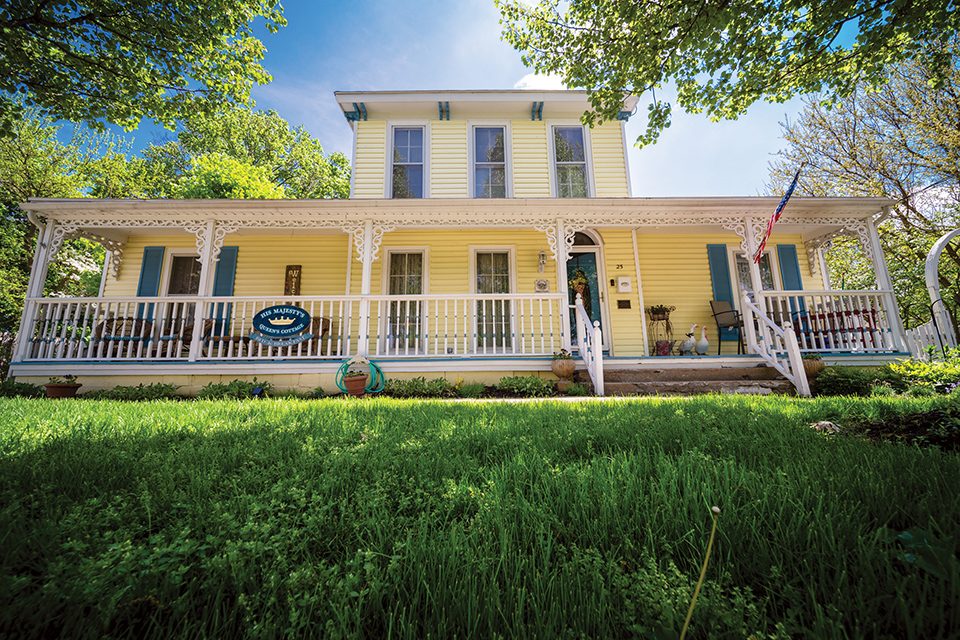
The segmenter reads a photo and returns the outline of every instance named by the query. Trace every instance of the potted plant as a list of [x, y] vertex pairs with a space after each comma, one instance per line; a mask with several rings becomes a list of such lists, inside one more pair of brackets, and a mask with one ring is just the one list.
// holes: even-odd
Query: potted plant
[[819, 354], [815, 353], [807, 353], [802, 355], [802, 364], [808, 380], [811, 380], [817, 376], [826, 366]]
[[651, 321], [669, 321], [669, 314], [677, 307], [659, 304], [651, 306], [647, 310], [647, 312], [650, 317]]
[[347, 371], [343, 376], [343, 383], [350, 395], [356, 397], [362, 397], [365, 395], [367, 382], [368, 378], [368, 374], [360, 371]]
[[554, 353], [551, 368], [554, 374], [562, 380], [569, 380], [574, 373], [576, 366], [572, 354], [564, 349], [562, 349], [558, 352]]
[[49, 382], [44, 385], [47, 398], [71, 398], [76, 396], [78, 389], [83, 385], [76, 382], [77, 376], [73, 375], [65, 375], [61, 377], [57, 376], [49, 377]]

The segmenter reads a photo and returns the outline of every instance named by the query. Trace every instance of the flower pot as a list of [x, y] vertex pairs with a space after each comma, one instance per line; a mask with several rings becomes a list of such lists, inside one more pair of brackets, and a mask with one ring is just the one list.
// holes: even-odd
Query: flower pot
[[556, 388], [559, 393], [566, 393], [567, 389], [568, 389], [575, 384], [572, 380], [566, 378], [562, 378], [556, 382]]
[[351, 396], [358, 397], [363, 397], [365, 394], [365, 389], [369, 375], [363, 375], [361, 376], [345, 377], [343, 380], [344, 385]]
[[822, 360], [804, 359], [802, 361], [804, 370], [808, 379], [811, 380], [817, 376], [826, 366]]
[[665, 321], [669, 320], [669, 312], [659, 312], [657, 313], [651, 313], [650, 315], [651, 321]]
[[554, 359], [551, 364], [551, 369], [556, 376], [562, 379], [567, 379], [572, 377], [576, 368], [576, 362], [572, 359]]
[[47, 398], [71, 398], [76, 396], [78, 389], [83, 385], [80, 383], [48, 383], [43, 385], [45, 389]]

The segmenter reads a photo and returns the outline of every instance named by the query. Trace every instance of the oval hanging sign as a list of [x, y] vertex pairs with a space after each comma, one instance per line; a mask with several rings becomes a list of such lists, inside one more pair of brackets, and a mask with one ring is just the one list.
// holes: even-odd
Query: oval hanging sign
[[292, 338], [310, 326], [311, 320], [311, 315], [302, 308], [288, 305], [278, 305], [265, 308], [259, 312], [253, 317], [252, 324], [254, 331], [258, 332], [264, 336], [271, 338]]

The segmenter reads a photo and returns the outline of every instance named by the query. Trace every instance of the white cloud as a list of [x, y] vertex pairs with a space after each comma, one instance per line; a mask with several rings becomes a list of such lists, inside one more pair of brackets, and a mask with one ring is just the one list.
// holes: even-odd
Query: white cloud
[[514, 84], [514, 89], [547, 90], [558, 90], [567, 89], [561, 77], [556, 75], [548, 75], [544, 76], [532, 73], [526, 75]]

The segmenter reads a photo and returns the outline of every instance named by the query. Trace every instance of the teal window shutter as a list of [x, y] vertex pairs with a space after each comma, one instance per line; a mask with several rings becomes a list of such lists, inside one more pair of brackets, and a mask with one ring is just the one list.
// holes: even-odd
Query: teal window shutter
[[[221, 248], [214, 276], [213, 296], [233, 296], [234, 288], [238, 251], [238, 247], [233, 246]], [[212, 335], [223, 335], [228, 327], [232, 312], [232, 304], [217, 303], [215, 307], [215, 323]]]
[[[796, 246], [792, 245], [777, 245], [778, 262], [780, 270], [782, 284], [784, 291], [802, 291], [802, 282]], [[793, 299], [790, 299], [790, 305], [791, 315], [795, 314], [798, 310]], [[801, 312], [805, 310], [803, 299], [799, 301]]]
[[[727, 246], [723, 244], [708, 244], [707, 249], [713, 292], [713, 300], [729, 302], [736, 307], [731, 281]], [[738, 330], [731, 328], [723, 328], [720, 333], [719, 340], [724, 341], [738, 341]]]
[[[145, 247], [144, 250], [137, 292], [137, 297], [151, 297], [158, 296], [164, 256], [165, 246]], [[154, 310], [154, 304], [147, 304], [146, 318], [152, 321]], [[144, 318], [144, 305], [138, 305], [137, 318]]]

